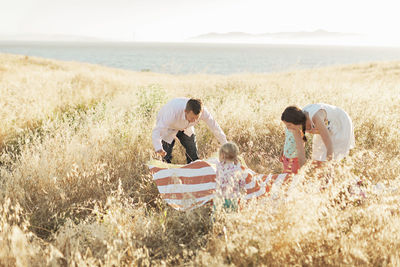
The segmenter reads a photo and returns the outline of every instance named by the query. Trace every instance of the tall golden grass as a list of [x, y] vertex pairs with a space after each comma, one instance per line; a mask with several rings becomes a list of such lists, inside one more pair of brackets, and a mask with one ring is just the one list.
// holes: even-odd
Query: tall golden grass
[[[269, 74], [207, 75], [175, 75], [133, 72], [80, 63], [56, 61], [24, 56], [0, 54], [0, 199], [0, 266], [47, 266], [218, 265], [318, 265], [400, 265], [400, 193], [398, 189], [400, 177], [400, 62], [386, 62], [340, 66]], [[357, 146], [343, 162], [330, 164], [318, 174], [308, 163], [301, 173], [305, 182], [296, 187], [289, 197], [281, 200], [250, 203], [237, 213], [218, 213], [211, 224], [209, 208], [205, 207], [189, 212], [176, 212], [163, 203], [145, 164], [153, 157], [151, 133], [158, 107], [177, 96], [201, 97], [230, 140], [237, 143], [248, 166], [258, 173], [278, 173], [282, 170], [279, 159], [284, 139], [283, 125], [280, 121], [280, 114], [286, 106], [294, 104], [301, 106], [311, 103], [324, 102], [342, 107], [353, 118]], [[202, 122], [196, 129], [200, 158], [206, 158], [214, 154], [220, 145]], [[348, 187], [358, 180], [362, 180], [366, 199], [349, 194]], [[174, 152], [174, 163], [185, 163], [184, 151], [178, 145]], [[330, 180], [326, 190], [320, 191], [320, 181]], [[376, 183], [382, 189], [377, 192]]]

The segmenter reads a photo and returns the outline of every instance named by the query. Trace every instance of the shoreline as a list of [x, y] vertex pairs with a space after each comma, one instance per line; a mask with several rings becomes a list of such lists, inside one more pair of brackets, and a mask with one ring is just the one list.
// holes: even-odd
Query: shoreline
[[65, 61], [76, 61], [84, 63], [99, 64], [110, 67], [136, 71], [151, 71], [159, 73], [178, 74], [194, 74], [198, 73], [228, 75], [246, 72], [255, 73], [271, 73], [299, 69], [306, 69], [337, 65], [354, 64], [381, 61], [393, 61], [400, 60], [400, 48], [384, 47], [366, 47], [287, 45], [227, 44], [201, 44], [179, 43], [71, 43], [64, 42], [54, 43], [11, 43], [5, 44], [0, 42], [0, 53], [10, 53], [14, 54], [40, 57]]

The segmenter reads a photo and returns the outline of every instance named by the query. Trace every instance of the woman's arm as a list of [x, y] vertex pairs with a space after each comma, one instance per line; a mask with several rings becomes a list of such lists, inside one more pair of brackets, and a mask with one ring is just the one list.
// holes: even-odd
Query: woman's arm
[[291, 130], [295, 139], [297, 152], [298, 162], [299, 160], [299, 166], [302, 167], [305, 163], [305, 151], [304, 147], [305, 143], [302, 136], [302, 132], [299, 130]]
[[326, 116], [326, 112], [324, 110], [320, 110], [313, 116], [312, 120], [314, 123], [315, 127], [318, 131], [326, 147], [327, 151], [327, 160], [331, 160], [333, 155], [333, 145], [331, 137], [328, 130], [325, 125], [324, 121]]

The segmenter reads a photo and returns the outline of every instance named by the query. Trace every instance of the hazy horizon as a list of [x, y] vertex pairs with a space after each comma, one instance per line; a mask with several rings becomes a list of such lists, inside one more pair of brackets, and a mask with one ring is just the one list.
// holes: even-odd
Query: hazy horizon
[[[193, 37], [214, 32], [218, 33], [241, 32], [252, 34], [287, 32], [311, 32], [321, 29], [328, 32], [353, 33], [362, 36], [362, 38], [319, 40], [306, 40], [294, 42], [287, 40], [280, 40], [288, 43], [315, 44], [367, 45], [400, 46], [400, 37], [397, 33], [397, 28], [400, 23], [400, 18], [397, 14], [397, 6], [395, 0], [371, 1], [358, 0], [349, 2], [344, 0], [340, 0], [333, 2], [323, 2], [316, 0], [307, 0], [300, 3], [288, 0], [272, 3], [266, 3], [261, 0], [205, 0], [201, 2], [178, 0], [163, 1], [159, 0], [149, 0], [145, 1], [133, 0], [117, 0], [111, 3], [105, 0], [87, 0], [82, 2], [77, 0], [58, 0], [57, 2], [49, 0], [17, 0], [4, 3], [0, 12], [0, 36], [17, 36], [22, 39], [34, 35], [78, 36], [84, 38], [90, 38], [108, 41], [129, 42], [189, 42]], [[263, 43], [274, 43], [274, 40], [252, 41]], [[240, 42], [240, 40], [231, 40], [227, 42]]]
[[[153, 43], [202, 44], [232, 44], [277, 45], [288, 45], [333, 46], [352, 46], [391, 47], [400, 47], [400, 45], [389, 43], [383, 43], [368, 41], [367, 36], [355, 34], [344, 33], [334, 33], [340, 35], [345, 35], [340, 37], [327, 37], [323, 38], [315, 37], [304, 38], [298, 37], [281, 37], [277, 38], [273, 37], [252, 37], [250, 33], [240, 32], [240, 34], [247, 35], [247, 33], [250, 37], [238, 38], [233, 38], [225, 37], [234, 33], [218, 33], [212, 32], [190, 37], [184, 40], [166, 41], [161, 40], [159, 41], [155, 40], [149, 41], [145, 40], [141, 41], [135, 40], [122, 40], [90, 36], [67, 35], [49, 34], [32, 34], [24, 35], [12, 34], [0, 35], [0, 42], [22, 42], [49, 43], [56, 42], [95, 43]], [[289, 33], [290, 34], [295, 34], [298, 32], [280, 32], [278, 33], [264, 33], [269, 35]], [[212, 38], [204, 37], [210, 35], [219, 35], [223, 37]]]

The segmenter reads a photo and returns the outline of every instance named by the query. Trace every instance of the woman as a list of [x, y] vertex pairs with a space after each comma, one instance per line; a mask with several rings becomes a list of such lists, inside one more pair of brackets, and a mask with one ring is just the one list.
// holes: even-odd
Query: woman
[[[344, 158], [355, 145], [354, 131], [352, 121], [348, 114], [340, 108], [335, 106], [321, 103], [316, 104], [312, 104], [305, 106], [302, 111], [299, 108], [292, 106], [286, 108], [281, 117], [287, 128], [293, 132], [299, 132], [300, 135], [304, 136], [305, 132], [313, 134], [312, 155], [313, 160], [320, 161], [325, 161], [333, 159], [338, 160]], [[296, 138], [297, 142], [301, 142], [302, 139]], [[302, 151], [298, 151], [298, 153], [305, 153]], [[302, 157], [305, 155], [298, 155]]]

